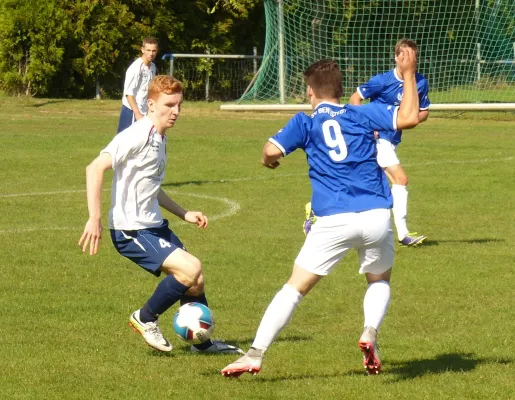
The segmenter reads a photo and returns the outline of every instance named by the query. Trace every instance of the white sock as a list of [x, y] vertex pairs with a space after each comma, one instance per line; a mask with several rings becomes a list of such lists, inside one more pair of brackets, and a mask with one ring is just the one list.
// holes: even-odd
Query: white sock
[[394, 220], [397, 232], [398, 238], [401, 241], [409, 232], [407, 226], [407, 207], [408, 195], [407, 186], [393, 184], [391, 190], [393, 198], [393, 210]]
[[363, 303], [365, 321], [364, 322], [365, 327], [371, 327], [378, 330], [387, 312], [390, 299], [390, 286], [388, 282], [382, 280], [369, 284], [368, 288], [365, 295]]
[[281, 330], [288, 324], [291, 319], [296, 307], [302, 299], [303, 297], [296, 289], [286, 283], [281, 290], [276, 295], [268, 307], [262, 319], [254, 341], [251, 347], [265, 351], [275, 339]]

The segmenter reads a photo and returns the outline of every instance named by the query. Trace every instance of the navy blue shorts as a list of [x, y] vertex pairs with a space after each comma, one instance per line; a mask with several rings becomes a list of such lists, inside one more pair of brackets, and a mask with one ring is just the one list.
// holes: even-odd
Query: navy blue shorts
[[135, 116], [132, 110], [123, 105], [122, 105], [120, 113], [118, 129], [117, 127], [117, 133], [119, 133], [129, 127], [136, 121]]
[[168, 220], [164, 220], [160, 227], [138, 230], [110, 230], [112, 241], [114, 246], [121, 255], [127, 258], [154, 275], [159, 276], [161, 272], [159, 268], [167, 257], [178, 248], [186, 250], [180, 239], [169, 229]]

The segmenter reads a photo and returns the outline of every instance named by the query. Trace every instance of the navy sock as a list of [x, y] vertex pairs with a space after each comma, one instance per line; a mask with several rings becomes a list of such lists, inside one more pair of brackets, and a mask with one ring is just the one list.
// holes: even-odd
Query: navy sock
[[140, 308], [140, 321], [144, 323], [153, 322], [157, 321], [158, 317], [159, 316], [154, 313], [153, 313], [149, 306], [147, 301], [141, 310]]
[[176, 279], [173, 275], [168, 275], [159, 283], [155, 291], [144, 306], [145, 311], [146, 309], [149, 313], [156, 317], [162, 314], [180, 299], [189, 288], [178, 281]]
[[193, 302], [197, 302], [202, 304], [208, 307], [208, 303], [204, 292], [202, 294], [198, 296], [184, 295], [180, 298], [180, 302], [181, 306], [188, 303]]

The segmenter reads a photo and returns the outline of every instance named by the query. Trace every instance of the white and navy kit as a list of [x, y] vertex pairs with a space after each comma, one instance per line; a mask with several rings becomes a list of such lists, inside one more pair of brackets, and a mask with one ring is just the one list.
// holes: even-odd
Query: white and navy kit
[[392, 206], [392, 197], [386, 176], [378, 166], [376, 158], [376, 143], [373, 130], [396, 130], [396, 123], [398, 107], [376, 104], [357, 106], [320, 103], [310, 116], [300, 113], [296, 114], [285, 127], [268, 140], [279, 148], [285, 156], [297, 149], [302, 149], [306, 153], [312, 190], [312, 208], [317, 218], [296, 261], [297, 265], [318, 275], [326, 275], [349, 249], [357, 248], [361, 263], [360, 272], [382, 273], [393, 265], [393, 236], [391, 228], [389, 210]]
[[150, 82], [156, 74], [156, 65], [152, 63], [148, 67], [140, 57], [132, 63], [126, 72], [122, 102], [117, 132], [119, 133], [130, 126], [135, 122], [135, 116], [126, 96], [130, 95], [134, 97], [141, 114], [146, 115], [148, 111], [148, 106], [147, 102], [148, 96], [148, 89]]
[[[404, 81], [398, 75], [395, 68], [387, 72], [375, 75], [365, 84], [358, 86], [357, 91], [362, 99], [370, 99], [370, 103], [378, 103], [396, 106], [399, 106], [404, 93]], [[422, 75], [416, 72], [416, 79], [419, 98], [419, 104], [420, 110], [429, 110], [430, 102], [428, 95], [429, 87], [427, 79]], [[390, 131], [383, 130], [379, 132], [379, 138], [387, 140], [396, 146], [401, 142], [402, 131], [398, 130]]]
[[131, 109], [130, 105], [126, 97], [128, 95], [134, 96], [140, 112], [145, 115], [148, 110], [147, 100], [148, 96], [148, 87], [150, 82], [156, 74], [156, 67], [153, 62], [148, 67], [140, 57], [133, 62], [127, 70], [126, 72], [122, 102], [125, 107]]
[[113, 175], [111, 208], [109, 214], [109, 226], [114, 245], [120, 253], [144, 268], [158, 275], [158, 269], [166, 257], [177, 248], [184, 248], [179, 239], [169, 230], [167, 221], [163, 219], [157, 199], [164, 178], [167, 160], [166, 151], [167, 136], [159, 134], [148, 117], [144, 117], [116, 136], [101, 153], [109, 153], [112, 158]]

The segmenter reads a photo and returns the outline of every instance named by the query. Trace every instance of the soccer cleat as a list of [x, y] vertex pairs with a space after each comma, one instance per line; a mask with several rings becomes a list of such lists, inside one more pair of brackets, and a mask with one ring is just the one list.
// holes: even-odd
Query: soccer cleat
[[261, 368], [262, 360], [262, 351], [251, 348], [247, 353], [234, 362], [230, 364], [221, 370], [221, 374], [226, 377], [238, 378], [245, 373], [250, 373], [254, 375], [260, 372]]
[[359, 340], [358, 345], [363, 354], [363, 365], [366, 370], [367, 374], [372, 375], [378, 375], [381, 371], [381, 362], [376, 341], [377, 332], [376, 329], [370, 327], [366, 327], [364, 331]]
[[192, 345], [191, 348], [191, 352], [207, 353], [218, 354], [245, 354], [241, 349], [235, 346], [226, 343], [222, 341], [217, 341], [213, 340], [211, 346], [204, 350], [201, 350]]
[[312, 209], [311, 208], [311, 202], [310, 202], [305, 205], [305, 208], [306, 218], [303, 226], [303, 230], [306, 236], [310, 231], [312, 226], [316, 221], [316, 217]]
[[399, 240], [399, 244], [402, 246], [411, 247], [415, 247], [423, 243], [427, 238], [427, 236], [421, 235], [419, 235], [415, 232], [411, 233], [409, 233], [401, 240]]
[[140, 310], [137, 310], [131, 315], [129, 324], [134, 330], [136, 332], [140, 333], [148, 345], [159, 351], [168, 352], [172, 351], [172, 346], [170, 342], [165, 338], [163, 336], [159, 328], [157, 321], [153, 322], [143, 323], [140, 319]]

